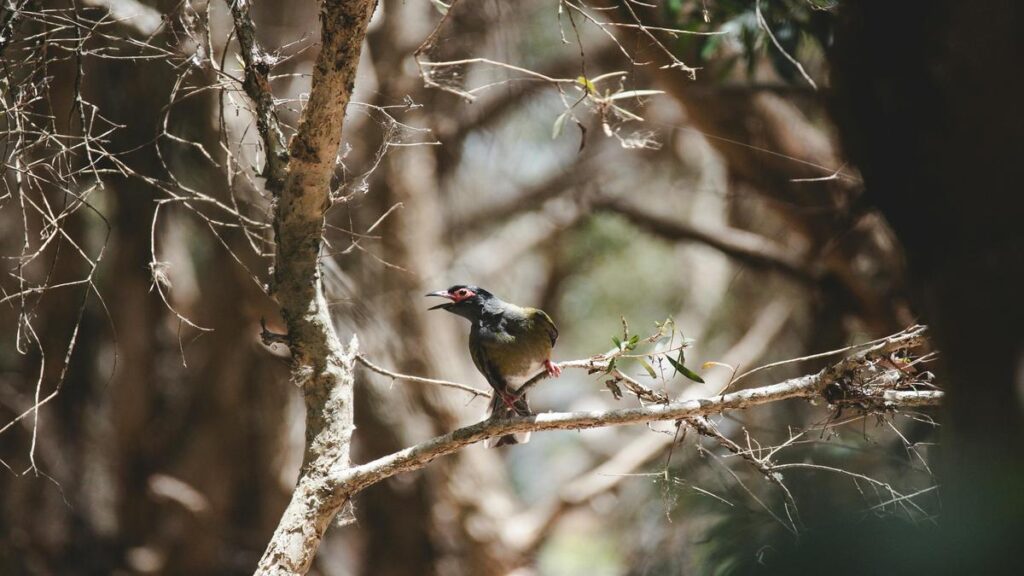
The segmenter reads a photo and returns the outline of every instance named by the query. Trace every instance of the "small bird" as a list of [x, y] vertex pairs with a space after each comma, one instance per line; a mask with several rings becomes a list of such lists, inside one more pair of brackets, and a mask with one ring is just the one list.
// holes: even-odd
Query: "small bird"
[[[559, 377], [561, 369], [550, 360], [551, 352], [558, 336], [558, 330], [549, 316], [541, 310], [507, 303], [486, 290], [473, 285], [454, 285], [448, 289], [430, 293], [425, 296], [442, 297], [452, 301], [429, 308], [443, 309], [468, 319], [471, 323], [469, 350], [475, 365], [495, 391], [490, 404], [490, 418], [531, 415], [525, 394], [516, 392], [527, 382], [545, 370], [549, 376]], [[528, 442], [530, 433], [503, 436], [495, 441], [486, 441], [488, 447]]]

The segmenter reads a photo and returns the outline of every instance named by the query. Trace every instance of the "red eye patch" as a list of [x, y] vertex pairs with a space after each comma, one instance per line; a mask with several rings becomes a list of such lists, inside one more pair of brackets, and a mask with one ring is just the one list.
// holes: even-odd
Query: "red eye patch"
[[451, 297], [454, 302], [459, 302], [475, 296], [476, 294], [472, 290], [461, 288], [450, 294]]

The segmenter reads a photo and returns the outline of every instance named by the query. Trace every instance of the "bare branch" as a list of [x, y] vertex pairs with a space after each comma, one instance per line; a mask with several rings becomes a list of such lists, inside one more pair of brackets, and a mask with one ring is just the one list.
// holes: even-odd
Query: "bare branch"
[[578, 155], [571, 166], [557, 171], [538, 183], [527, 188], [510, 199], [486, 204], [470, 213], [453, 221], [448, 227], [456, 238], [487, 230], [524, 212], [541, 209], [546, 201], [572, 190], [596, 176], [597, 160], [591, 155]]
[[273, 192], [278, 192], [283, 183], [288, 161], [288, 155], [283, 134], [280, 128], [269, 80], [269, 74], [275, 59], [263, 50], [257, 42], [255, 28], [250, 12], [251, 3], [247, 0], [228, 0], [234, 21], [234, 28], [240, 47], [241, 57], [245, 65], [244, 89], [256, 107], [255, 116], [258, 130], [266, 148], [267, 163], [263, 174], [267, 179], [267, 188]]
[[387, 376], [393, 379], [417, 383], [441, 386], [461, 390], [472, 394], [474, 399], [479, 396], [487, 398], [491, 397], [492, 393], [467, 385], [451, 381], [434, 379], [395, 373], [372, 363], [365, 355], [360, 354], [355, 357], [356, 361], [372, 371], [382, 375]]
[[156, 9], [136, 0], [83, 0], [84, 5], [102, 8], [106, 9], [113, 20], [136, 31], [140, 36], [148, 37], [156, 33], [164, 23], [161, 13]]
[[803, 66], [792, 56], [785, 50], [771, 30], [761, 10], [761, 0], [756, 0], [755, 5], [755, 11], [757, 20], [759, 25], [766, 33], [774, 45], [787, 60], [794, 65], [802, 76], [811, 87], [816, 90], [818, 89], [817, 85], [805, 70]]
[[795, 520], [793, 516], [797, 509], [796, 502], [787, 486], [782, 482], [781, 477], [774, 472], [774, 463], [770, 461], [769, 457], [758, 458], [749, 450], [745, 450], [735, 442], [720, 432], [715, 424], [709, 419], [703, 417], [687, 418], [686, 423], [694, 428], [701, 434], [717, 441], [723, 448], [747, 461], [763, 475], [766, 480], [775, 485], [782, 491], [785, 499], [787, 512], [789, 516], [789, 524], [784, 524], [789, 531], [794, 534], [798, 534], [798, 516]]
[[17, 24], [22, 18], [23, 11], [28, 7], [30, 0], [22, 0], [20, 4], [16, 4], [12, 3], [4, 7], [5, 12], [0, 20], [0, 55], [4, 50], [14, 37]]
[[[485, 439], [520, 432], [566, 429], [576, 430], [660, 421], [683, 420], [773, 403], [792, 398], [814, 399], [824, 397], [834, 406], [854, 405], [880, 410], [891, 410], [901, 408], [898, 402], [904, 397], [885, 394], [897, 390], [913, 391], [916, 380], [896, 367], [879, 366], [895, 352], [908, 350], [923, 344], [924, 326], [914, 326], [816, 373], [788, 380], [777, 384], [739, 391], [719, 396], [616, 410], [538, 414], [534, 416], [485, 421], [456, 430], [423, 443], [361, 465], [349, 468], [341, 466], [333, 468], [328, 480], [330, 493], [348, 498], [369, 486], [397, 474], [422, 468], [431, 461]], [[899, 381], [883, 379], [885, 387], [869, 385], [876, 381], [880, 370], [889, 370], [907, 376]], [[923, 396], [915, 394], [907, 397], [917, 407], [923, 402], [938, 403], [943, 397], [942, 392]], [[594, 360], [561, 363], [563, 367], [583, 367]], [[838, 387], [846, 392], [840, 399], [832, 389]]]
[[[439, 136], [449, 147], [458, 148], [468, 134], [494, 126], [505, 120], [522, 105], [531, 101], [531, 96], [541, 92], [550, 85], [543, 83], [532, 82], [511, 84], [501, 91], [493, 93], [491, 98], [477, 103], [475, 107], [467, 111], [468, 118], [459, 122], [439, 127]], [[546, 63], [541, 69], [542, 74], [551, 77], [560, 77], [567, 76], [575, 72], [581, 73], [581, 58], [575, 54], [569, 57], [562, 58]], [[587, 62], [592, 65], [607, 66], [620, 52], [615, 45], [603, 44], [587, 52]]]
[[622, 200], [604, 196], [593, 201], [592, 206], [596, 209], [614, 212], [626, 218], [637, 226], [658, 236], [675, 241], [681, 240], [698, 242], [713, 248], [752, 267], [779, 271], [802, 281], [811, 281], [818, 277], [819, 271], [794, 251], [758, 234], [737, 228], [719, 227], [712, 228], [693, 223], [684, 223], [668, 219], [660, 215], [647, 212]]
[[[644, 434], [636, 437], [621, 447], [610, 457], [601, 461], [585, 472], [562, 484], [554, 501], [539, 505], [515, 518], [512, 524], [527, 525], [519, 539], [525, 555], [532, 556], [561, 519], [571, 509], [586, 504], [598, 496], [612, 490], [627, 478], [633, 477], [638, 469], [663, 451], [675, 441], [675, 437], [664, 434]], [[722, 356], [723, 360], [738, 365], [752, 363], [764, 353], [786, 323], [790, 315], [788, 307], [776, 301], [762, 312], [743, 338]], [[709, 379], [706, 389], [714, 390], [721, 386]]]

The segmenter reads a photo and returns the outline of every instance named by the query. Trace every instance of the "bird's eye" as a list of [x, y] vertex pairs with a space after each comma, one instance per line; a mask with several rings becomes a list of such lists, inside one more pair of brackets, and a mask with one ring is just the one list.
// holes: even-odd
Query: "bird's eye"
[[460, 297], [464, 297], [467, 295], [467, 291], [464, 289], [459, 289], [456, 294]]

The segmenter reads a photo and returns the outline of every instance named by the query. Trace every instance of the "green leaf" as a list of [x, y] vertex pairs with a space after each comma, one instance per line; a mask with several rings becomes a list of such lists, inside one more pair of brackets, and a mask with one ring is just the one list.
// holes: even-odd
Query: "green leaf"
[[552, 139], [557, 139], [563, 131], [566, 121], [568, 117], [568, 112], [560, 113], [554, 122], [552, 129]]
[[700, 376], [688, 368], [684, 366], [680, 372], [687, 378], [694, 382], [704, 384], [705, 382]]
[[597, 87], [592, 81], [581, 75], [575, 80], [580, 86], [584, 87], [588, 94], [597, 94]]
[[673, 367], [675, 371], [673, 376], [680, 372], [683, 367], [683, 364], [674, 359], [666, 354], [665, 353], [664, 358], [668, 360]]
[[612, 341], [616, 348], [620, 350], [622, 349], [622, 343], [620, 339], [616, 336], [612, 336]]
[[637, 347], [640, 338], [638, 334], [631, 337], [626, 345], [626, 349], [632, 351]]
[[675, 369], [679, 373], [683, 374], [687, 378], [698, 383], [705, 383], [701, 377], [681, 363], [671, 357], [666, 355], [665, 357]]
[[657, 379], [657, 374], [653, 367], [645, 360], [641, 359], [640, 362], [652, 379]]

